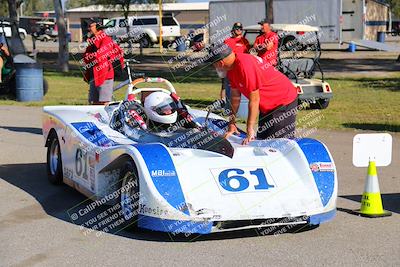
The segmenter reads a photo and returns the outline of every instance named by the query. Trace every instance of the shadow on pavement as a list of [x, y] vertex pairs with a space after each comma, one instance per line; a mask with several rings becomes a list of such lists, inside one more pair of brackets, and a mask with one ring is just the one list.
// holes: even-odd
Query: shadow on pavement
[[35, 134], [42, 135], [42, 130], [41, 128], [31, 127], [22, 127], [4, 126], [0, 126], [0, 128], [5, 129], [11, 131], [18, 132], [22, 132]]
[[[383, 206], [385, 210], [400, 214], [400, 193], [390, 193], [386, 194], [381, 194]], [[361, 203], [361, 199], [362, 195], [347, 195], [345, 196], [339, 196], [339, 197], [354, 201]], [[354, 212], [352, 213], [352, 210], [342, 209], [338, 208], [338, 210], [349, 213], [354, 215]]]
[[384, 131], [396, 132], [400, 132], [400, 125], [389, 124], [385, 124], [373, 123], [374, 124], [368, 123], [343, 123], [342, 125], [346, 128], [358, 129], [365, 130]]
[[[47, 214], [63, 221], [79, 225], [86, 223], [78, 220], [72, 221], [70, 214], [79, 209], [84, 209], [94, 202], [88, 199], [74, 189], [66, 185], [62, 185], [56, 186], [47, 181], [46, 163], [33, 163], [31, 164], [16, 164], [0, 165], [0, 178], [9, 183], [23, 190], [35, 198], [39, 203]], [[169, 242], [184, 242], [214, 240], [229, 239], [260, 236], [268, 236], [289, 233], [296, 233], [303, 232], [317, 228], [304, 225], [291, 226], [279, 226], [223, 233], [217, 233], [206, 235], [198, 235], [193, 234], [186, 236], [183, 234], [176, 234], [141, 230], [135, 231], [123, 229], [113, 233], [108, 232], [107, 234], [112, 234], [128, 238], [150, 241]], [[95, 218], [111, 206], [102, 205], [91, 211], [91, 218]], [[91, 229], [86, 227], [81, 227], [80, 229], [84, 234], [106, 234], [103, 232], [95, 232]]]

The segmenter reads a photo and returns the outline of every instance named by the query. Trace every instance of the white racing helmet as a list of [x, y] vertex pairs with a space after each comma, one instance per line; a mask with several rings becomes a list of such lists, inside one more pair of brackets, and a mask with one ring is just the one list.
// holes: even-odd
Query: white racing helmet
[[177, 120], [177, 108], [176, 104], [173, 100], [170, 95], [164, 92], [154, 92], [150, 94], [150, 95], [146, 97], [144, 105], [145, 112], [149, 119], [155, 122], [165, 124], [174, 124]]

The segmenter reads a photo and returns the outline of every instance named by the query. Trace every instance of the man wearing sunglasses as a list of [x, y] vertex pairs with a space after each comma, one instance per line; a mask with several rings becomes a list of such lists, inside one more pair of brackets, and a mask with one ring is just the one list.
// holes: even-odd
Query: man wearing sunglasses
[[[251, 48], [249, 41], [243, 36], [243, 26], [240, 22], [236, 22], [235, 24], [234, 22], [231, 32], [231, 37], [228, 38], [223, 42], [230, 47], [235, 54], [242, 53], [248, 53], [250, 48]], [[226, 78], [222, 78], [222, 82], [221, 91], [220, 95], [221, 99], [226, 99], [228, 108], [230, 108], [229, 99], [230, 101], [230, 87], [229, 80]]]
[[240, 22], [236, 22], [233, 26], [231, 32], [231, 37], [227, 38], [224, 42], [226, 44], [231, 48], [234, 53], [248, 53], [250, 46], [249, 41], [244, 37], [243, 36], [243, 26]]

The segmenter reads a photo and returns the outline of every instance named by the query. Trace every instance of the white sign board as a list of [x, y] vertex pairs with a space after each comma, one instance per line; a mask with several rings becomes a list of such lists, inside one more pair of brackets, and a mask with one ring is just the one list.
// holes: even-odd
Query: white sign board
[[386, 166], [390, 165], [392, 156], [392, 135], [385, 133], [376, 133], [371, 134], [357, 134], [353, 139], [353, 165], [357, 167], [368, 167], [370, 159], [376, 162], [376, 166]]

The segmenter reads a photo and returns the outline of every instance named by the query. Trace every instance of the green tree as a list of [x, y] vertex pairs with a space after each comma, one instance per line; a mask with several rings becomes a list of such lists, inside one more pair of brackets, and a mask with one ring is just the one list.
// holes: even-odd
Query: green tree
[[400, 18], [400, 0], [386, 0], [386, 2], [390, 5], [391, 9], [392, 12], [395, 17]]
[[66, 6], [68, 9], [81, 7], [88, 6], [94, 4], [96, 4], [96, 1], [94, 0], [67, 0], [66, 2]]
[[0, 17], [8, 17], [8, 5], [7, 0], [0, 0]]

